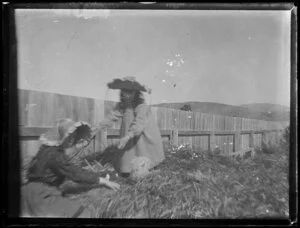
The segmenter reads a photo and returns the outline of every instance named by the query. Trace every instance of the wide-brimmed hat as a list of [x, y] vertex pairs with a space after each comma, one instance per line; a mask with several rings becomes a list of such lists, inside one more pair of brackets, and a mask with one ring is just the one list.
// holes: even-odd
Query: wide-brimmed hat
[[90, 125], [87, 123], [83, 121], [76, 122], [70, 119], [62, 119], [57, 122], [57, 126], [56, 126], [40, 136], [39, 140], [42, 145], [55, 146], [63, 146], [67, 147], [74, 146], [79, 148], [80, 147], [87, 145], [90, 140], [92, 135], [92, 131]]
[[106, 85], [111, 89], [122, 89], [135, 90], [151, 93], [151, 89], [144, 85], [143, 85], [137, 81], [135, 77], [128, 76], [120, 79], [115, 79], [111, 82]]

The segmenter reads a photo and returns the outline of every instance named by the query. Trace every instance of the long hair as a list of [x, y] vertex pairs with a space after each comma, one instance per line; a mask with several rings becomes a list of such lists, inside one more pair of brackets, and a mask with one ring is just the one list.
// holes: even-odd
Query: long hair
[[118, 102], [118, 105], [121, 111], [124, 112], [126, 108], [130, 105], [135, 109], [138, 105], [146, 103], [145, 102], [145, 100], [142, 92], [140, 91], [136, 91], [136, 93], [131, 104], [129, 104], [125, 101], [124, 100], [122, 96], [121, 95], [121, 90], [120, 92], [120, 102]]

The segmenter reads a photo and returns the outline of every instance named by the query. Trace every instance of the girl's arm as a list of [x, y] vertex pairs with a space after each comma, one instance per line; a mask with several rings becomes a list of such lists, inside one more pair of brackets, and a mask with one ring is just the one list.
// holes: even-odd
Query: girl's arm
[[108, 128], [112, 127], [112, 125], [120, 119], [123, 115], [121, 112], [119, 105], [118, 103], [113, 109], [113, 110], [110, 111], [108, 115], [105, 116], [104, 120], [99, 123], [101, 129], [102, 128]]
[[129, 140], [135, 136], [142, 134], [142, 133], [146, 127], [148, 119], [148, 113], [150, 112], [150, 108], [148, 105], [144, 104], [141, 104], [137, 106], [135, 110], [136, 114], [136, 116], [132, 123], [131, 124], [128, 131], [126, 135], [120, 139], [120, 142], [118, 146], [119, 149], [123, 149], [126, 145]]
[[105, 178], [100, 177], [100, 175], [83, 169], [80, 167], [73, 164], [69, 162], [68, 157], [68, 156], [62, 153], [57, 153], [57, 156], [49, 162], [50, 167], [54, 170], [54, 172], [58, 173], [74, 181], [74, 182], [86, 184], [96, 184], [105, 185], [110, 188], [116, 190], [120, 187], [117, 183], [110, 181]]
[[85, 170], [80, 167], [73, 164], [69, 161], [69, 157], [65, 154], [57, 151], [56, 156], [55, 156], [48, 162], [49, 166], [53, 171], [59, 175], [66, 177], [71, 180], [78, 183], [95, 184], [99, 182], [99, 175], [96, 174], [90, 171]]
[[141, 104], [137, 106], [135, 112], [136, 112], [136, 116], [134, 120], [131, 124], [129, 130], [127, 134], [130, 138], [138, 135], [142, 134], [147, 125], [148, 117], [149, 111], [150, 113], [150, 108], [148, 105], [144, 104]]

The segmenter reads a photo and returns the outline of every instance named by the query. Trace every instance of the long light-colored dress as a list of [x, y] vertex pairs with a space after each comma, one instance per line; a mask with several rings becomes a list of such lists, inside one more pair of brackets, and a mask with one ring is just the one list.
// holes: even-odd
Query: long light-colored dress
[[[126, 145], [126, 151], [121, 158], [119, 163], [119, 167], [120, 171], [126, 173], [130, 172], [130, 163], [133, 158], [142, 156], [149, 158], [152, 162], [152, 166], [151, 168], [157, 165], [165, 159], [165, 153], [164, 155], [162, 140], [159, 129], [149, 106], [145, 104], [139, 104], [135, 109], [131, 107], [127, 108], [123, 114], [119, 109], [117, 104], [115, 108], [106, 118], [107, 123], [111, 123], [116, 121], [120, 118], [122, 118], [122, 122], [120, 130], [120, 137], [123, 137], [128, 134], [135, 136], [128, 142], [130, 146]], [[111, 124], [107, 125], [111, 127]]]

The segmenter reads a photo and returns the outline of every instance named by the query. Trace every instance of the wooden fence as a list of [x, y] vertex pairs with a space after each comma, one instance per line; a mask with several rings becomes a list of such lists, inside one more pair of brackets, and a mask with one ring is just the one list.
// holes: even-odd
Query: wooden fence
[[[166, 144], [171, 140], [176, 145], [187, 143], [191, 145], [195, 150], [212, 150], [218, 148], [224, 153], [229, 153], [243, 149], [259, 146], [264, 142], [271, 143], [278, 141], [282, 130], [290, 123], [286, 122], [275, 122], [233, 117], [214, 115], [197, 112], [189, 112], [165, 108], [151, 107], [154, 116], [161, 132], [162, 138]], [[19, 89], [19, 112], [20, 140], [22, 155], [25, 161], [29, 159], [36, 153], [39, 146], [38, 137], [54, 125], [57, 120], [63, 118], [70, 118], [76, 121], [80, 120], [85, 121], [94, 126], [104, 119], [105, 114], [112, 108], [115, 103], [108, 101], [72, 96], [42, 92], [25, 90]], [[119, 136], [120, 121], [110, 129], [97, 135], [94, 141], [90, 146], [90, 150], [100, 150], [102, 143], [109, 145], [118, 140]]]

